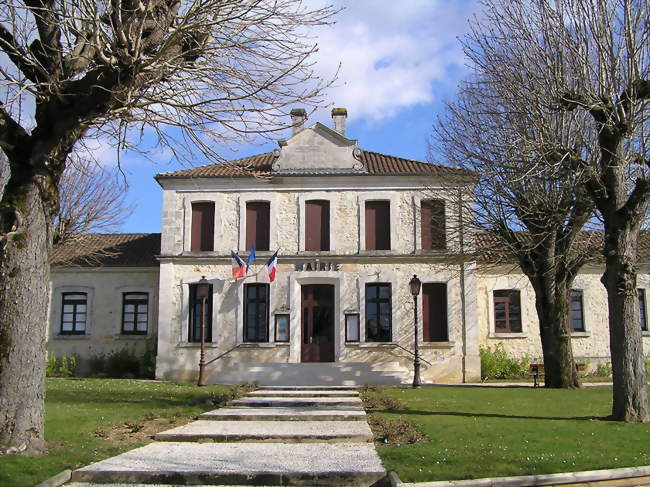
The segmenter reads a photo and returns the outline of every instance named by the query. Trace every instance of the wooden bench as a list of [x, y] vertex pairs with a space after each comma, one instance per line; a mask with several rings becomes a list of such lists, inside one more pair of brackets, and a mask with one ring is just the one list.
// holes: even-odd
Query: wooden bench
[[[544, 372], [544, 363], [530, 363], [529, 367], [531, 374], [534, 380], [534, 386], [535, 388], [539, 387], [539, 379], [540, 375]], [[584, 374], [587, 369], [587, 363], [576, 363], [575, 366], [578, 374]]]

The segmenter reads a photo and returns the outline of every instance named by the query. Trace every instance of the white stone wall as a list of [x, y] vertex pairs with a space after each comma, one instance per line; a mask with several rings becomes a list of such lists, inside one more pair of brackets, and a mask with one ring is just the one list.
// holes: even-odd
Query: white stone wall
[[[158, 317], [158, 268], [101, 268], [93, 269], [74, 267], [72, 268], [52, 268], [51, 280], [50, 320], [47, 335], [47, 349], [58, 356], [77, 354], [80, 359], [81, 373], [87, 373], [87, 360], [93, 356], [110, 353], [125, 348], [132, 348], [137, 355], [141, 355], [147, 347], [155, 347]], [[149, 292], [148, 333], [145, 335], [121, 335], [122, 303], [123, 292]], [[86, 325], [86, 332], [82, 335], [69, 335], [61, 334], [61, 314], [62, 296], [63, 292], [87, 292], [88, 309]]]
[[[497, 268], [486, 268], [478, 272], [477, 300], [476, 305], [480, 334], [480, 346], [491, 348], [502, 345], [509, 354], [516, 357], [528, 357], [535, 361], [540, 361], [542, 355], [538, 321], [536, 312], [534, 291], [527, 277], [515, 266]], [[572, 333], [573, 352], [576, 359], [594, 365], [600, 362], [610, 362], [607, 299], [606, 291], [600, 280], [603, 271], [602, 267], [591, 266], [583, 268], [576, 278], [572, 289], [583, 291], [583, 309], [585, 331]], [[504, 335], [494, 333], [493, 290], [515, 289], [520, 290], [522, 324], [522, 333]], [[649, 309], [647, 301], [650, 297], [650, 275], [647, 269], [642, 268], [638, 278], [638, 287], [646, 290], [646, 317]], [[650, 332], [644, 332], [643, 343], [646, 355], [650, 357]]]

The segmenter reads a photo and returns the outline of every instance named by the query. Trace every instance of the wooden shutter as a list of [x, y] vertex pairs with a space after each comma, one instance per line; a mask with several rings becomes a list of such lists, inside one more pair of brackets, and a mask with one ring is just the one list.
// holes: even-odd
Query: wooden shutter
[[191, 244], [190, 249], [192, 252], [207, 251], [214, 251], [214, 217], [215, 207], [213, 202], [193, 202], [192, 207], [191, 236]]
[[423, 200], [421, 203], [421, 245], [423, 250], [442, 249], [446, 249], [446, 239], [445, 204], [444, 200]]
[[312, 200], [305, 202], [305, 250], [312, 251], [326, 251], [330, 250], [330, 243], [329, 239], [330, 229], [330, 210], [329, 201], [325, 200]]
[[246, 250], [250, 249], [254, 243], [257, 251], [266, 251], [270, 250], [270, 204], [267, 200], [261, 202], [248, 202], [246, 206]]
[[447, 285], [444, 283], [424, 283], [422, 286], [422, 302], [423, 324], [423, 340], [426, 342], [444, 342], [448, 341], [447, 291]]
[[366, 250], [390, 250], [391, 246], [390, 237], [390, 201], [367, 201], [365, 207], [365, 230]]

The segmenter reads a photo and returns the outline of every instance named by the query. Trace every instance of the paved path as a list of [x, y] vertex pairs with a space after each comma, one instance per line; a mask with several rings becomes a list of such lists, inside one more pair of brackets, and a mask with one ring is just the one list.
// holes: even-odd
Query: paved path
[[386, 475], [372, 442], [372, 435], [357, 391], [351, 389], [295, 388], [262, 388], [239, 400], [231, 401], [227, 407], [202, 414], [197, 421], [157, 434], [154, 443], [73, 471], [71, 487], [109, 486], [134, 487], [144, 484], [165, 486], [180, 485], [227, 485], [304, 486], [309, 485], [332, 486], [370, 486]]

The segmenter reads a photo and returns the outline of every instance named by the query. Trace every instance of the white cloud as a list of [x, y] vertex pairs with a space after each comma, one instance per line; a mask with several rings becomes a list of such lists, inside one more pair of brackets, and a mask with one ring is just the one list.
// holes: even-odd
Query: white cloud
[[463, 57], [457, 38], [466, 31], [468, 18], [476, 8], [473, 1], [413, 0], [395, 2], [390, 0], [356, 0], [352, 2], [337, 0], [336, 5], [346, 8], [337, 17], [337, 22], [334, 26], [319, 28], [316, 33], [320, 50], [317, 56], [319, 73], [325, 77], [332, 74], [341, 62], [338, 84], [330, 92], [329, 99], [337, 106], [347, 107], [350, 120], [363, 118], [375, 121], [395, 116], [400, 110], [419, 104], [432, 102], [436, 95], [433, 84], [448, 82], [450, 68], [456, 72], [463, 67]]

